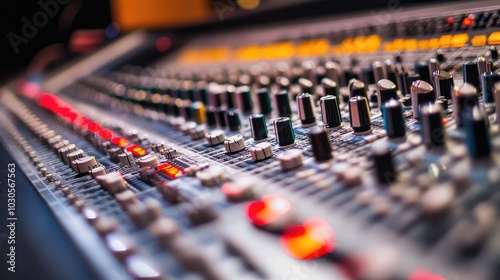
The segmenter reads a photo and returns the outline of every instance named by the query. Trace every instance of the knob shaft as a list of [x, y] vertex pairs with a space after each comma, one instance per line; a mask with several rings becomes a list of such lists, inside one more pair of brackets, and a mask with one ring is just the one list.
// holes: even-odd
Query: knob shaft
[[293, 144], [295, 140], [295, 136], [292, 124], [291, 119], [287, 117], [281, 117], [274, 120], [274, 125], [276, 140], [280, 146], [286, 146], [291, 145]]
[[328, 95], [320, 98], [320, 105], [322, 117], [322, 121], [325, 128], [333, 128], [341, 126], [342, 119], [341, 112], [339, 106], [338, 98], [332, 95]]
[[361, 96], [367, 98], [366, 86], [365, 85], [362, 81], [355, 79], [351, 79], [348, 86], [351, 98], [357, 96]]
[[356, 133], [362, 133], [371, 131], [371, 121], [370, 110], [368, 104], [367, 98], [360, 96], [356, 96], [349, 99], [349, 108], [350, 122], [351, 126]]
[[397, 138], [404, 137], [406, 132], [405, 117], [404, 119], [402, 104], [398, 100], [392, 99], [387, 101], [382, 108], [383, 112], [384, 128], [386, 130], [388, 138]]
[[302, 93], [297, 96], [296, 101], [297, 104], [299, 117], [303, 126], [310, 126], [315, 124], [316, 122], [315, 110], [312, 95], [308, 93]]
[[331, 142], [327, 133], [323, 128], [319, 127], [313, 127], [309, 132], [309, 136], [314, 156], [317, 161], [324, 161], [329, 160], [333, 158], [332, 153], [332, 147]]
[[414, 70], [416, 74], [419, 74], [420, 78], [420, 80], [424, 81], [430, 84], [432, 83], [431, 79], [431, 75], [429, 67], [425, 62], [416, 62], [414, 66]]
[[433, 87], [429, 83], [422, 80], [417, 80], [411, 85], [411, 89], [412, 107], [413, 115], [415, 118], [419, 118], [420, 107], [427, 104], [434, 102], [436, 98]]
[[481, 92], [481, 81], [480, 79], [478, 66], [476, 62], [467, 62], [462, 65], [463, 78], [463, 82], [471, 84], [476, 88], [478, 92]]
[[268, 131], [265, 118], [264, 115], [260, 114], [254, 114], [249, 117], [249, 122], [251, 130], [252, 136], [256, 142], [257, 141], [262, 140], [267, 138], [268, 136]]
[[428, 149], [444, 147], [445, 143], [445, 131], [443, 123], [443, 118], [442, 111], [441, 107], [437, 104], [429, 104], [422, 107], [422, 115], [420, 119], [422, 134], [423, 141], [425, 145]]

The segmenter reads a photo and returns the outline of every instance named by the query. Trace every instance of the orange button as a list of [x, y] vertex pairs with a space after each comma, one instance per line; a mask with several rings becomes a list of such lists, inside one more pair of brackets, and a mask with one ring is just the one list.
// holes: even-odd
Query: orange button
[[429, 41], [427, 40], [419, 40], [418, 43], [418, 48], [424, 50], [429, 48]]
[[449, 48], [451, 45], [452, 35], [442, 35], [439, 39], [439, 46], [442, 48]]
[[486, 44], [487, 40], [487, 36], [485, 35], [477, 35], [473, 37], [471, 41], [472, 46], [484, 46]]
[[416, 39], [405, 39], [403, 43], [403, 49], [407, 51], [412, 51], [417, 49], [418, 44]]
[[334, 247], [334, 233], [330, 226], [324, 221], [318, 218], [311, 218], [303, 223], [302, 225], [295, 225], [290, 227], [285, 230], [280, 239], [281, 244], [285, 251], [292, 256], [299, 259], [315, 259], [331, 252]]
[[275, 194], [264, 195], [260, 200], [250, 202], [247, 206], [247, 216], [250, 221], [257, 226], [263, 227], [271, 224], [281, 218], [285, 215], [290, 213], [291, 209], [291, 204], [287, 200], [280, 196]]
[[488, 44], [492, 45], [495, 44], [500, 44], [500, 32], [493, 32], [493, 34], [492, 32], [488, 38]]
[[468, 41], [469, 37], [468, 34], [464, 33], [460, 34], [457, 34], [453, 35], [451, 42], [451, 46], [454, 48], [460, 48], [464, 46]]
[[436, 49], [439, 48], [440, 45], [439, 38], [432, 38], [430, 39], [429, 39], [428, 43], [428, 47], [432, 49]]

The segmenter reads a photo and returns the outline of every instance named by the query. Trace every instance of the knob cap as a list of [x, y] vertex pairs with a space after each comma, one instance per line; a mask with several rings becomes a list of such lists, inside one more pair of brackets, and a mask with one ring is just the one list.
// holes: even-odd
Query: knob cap
[[[372, 63], [372, 67], [374, 74], [375, 83], [379, 83], [377, 82], [385, 78], [384, 73], [384, 68], [383, 64], [379, 61], [376, 61]], [[352, 98], [352, 95], [351, 96]]]
[[86, 174], [92, 169], [98, 166], [95, 156], [88, 156], [81, 158], [77, 159], [70, 163], [74, 171], [80, 174]]
[[420, 119], [422, 134], [423, 141], [425, 145], [428, 149], [444, 147], [445, 143], [445, 131], [444, 126], [442, 121], [443, 119], [442, 111], [441, 107], [437, 104], [430, 104], [422, 106], [422, 115]]
[[402, 70], [403, 71], [399, 71], [397, 75], [398, 77], [398, 81], [399, 87], [401, 91], [401, 94], [403, 97], [409, 94], [410, 92], [410, 85], [408, 79], [408, 74], [406, 71]]
[[249, 122], [251, 130], [252, 136], [256, 142], [257, 141], [262, 140], [267, 138], [268, 136], [268, 131], [265, 118], [264, 115], [260, 114], [254, 114], [249, 117]]
[[191, 108], [191, 114], [193, 119], [197, 124], [201, 124], [205, 122], [206, 118], [205, 107], [203, 103], [199, 101], [192, 103]]
[[268, 88], [260, 88], [256, 93], [257, 98], [259, 103], [260, 113], [266, 115], [270, 114], [272, 112], [272, 108], [269, 90]]
[[240, 129], [241, 127], [241, 123], [238, 112], [236, 109], [231, 109], [227, 111], [225, 115], [227, 127], [230, 131], [236, 131]]
[[481, 81], [480, 79], [478, 66], [476, 62], [467, 62], [462, 65], [463, 78], [463, 82], [471, 84], [476, 88], [478, 92], [481, 92]]
[[456, 120], [456, 124], [459, 128], [463, 127], [463, 121], [464, 117], [472, 112], [472, 108], [478, 105], [478, 97], [476, 88], [471, 84], [466, 83], [454, 87], [454, 96], [453, 107]]
[[309, 132], [309, 137], [311, 144], [314, 156], [317, 161], [324, 161], [329, 160], [333, 158], [332, 153], [332, 147], [330, 139], [327, 133], [323, 128], [319, 127], [313, 127]]
[[420, 107], [429, 103], [433, 103], [436, 99], [433, 87], [429, 83], [422, 80], [417, 80], [411, 85], [411, 89], [412, 107], [413, 115], [415, 118], [419, 118], [419, 113]]
[[378, 81], [377, 86], [377, 98], [378, 106], [381, 110], [382, 109], [382, 105], [387, 101], [391, 99], [397, 99], [397, 94], [396, 85], [391, 81], [387, 79], [382, 79]]
[[241, 86], [236, 89], [236, 92], [238, 107], [243, 114], [251, 114], [253, 110], [253, 105], [250, 87], [246, 86]]
[[303, 126], [310, 126], [315, 124], [316, 122], [315, 110], [312, 95], [308, 93], [302, 93], [297, 96], [296, 101], [298, 109], [299, 119], [300, 119]]
[[244, 150], [246, 146], [244, 140], [244, 139], [241, 135], [237, 135], [228, 138], [224, 140], [224, 144], [225, 148], [228, 153], [235, 153]]
[[324, 78], [321, 83], [323, 87], [324, 93], [325, 96], [330, 95], [336, 96], [338, 99], [339, 94], [339, 90], [337, 82], [328, 78]]
[[351, 79], [348, 86], [350, 94], [350, 97], [361, 96], [367, 98], [366, 88], [365, 84], [361, 81], [356, 79]]
[[494, 88], [495, 84], [500, 82], [500, 76], [498, 73], [494, 72], [485, 72], [482, 77], [483, 93], [483, 102], [486, 104], [490, 104], [495, 103], [494, 92]]
[[440, 49], [438, 49], [435, 56], [438, 61], [438, 62], [443, 63], [446, 61], [445, 54], [444, 56], [444, 51]]
[[374, 72], [372, 68], [363, 68], [361, 71], [361, 80], [366, 84], [375, 84], [375, 79]]
[[217, 145], [221, 143], [225, 140], [225, 135], [223, 131], [219, 130], [216, 130], [206, 134], [205, 137], [209, 146], [213, 146]]
[[225, 103], [228, 109], [229, 108], [234, 108], [236, 107], [235, 96], [235, 90], [236, 90], [235, 86], [231, 85], [227, 85], [226, 87], [225, 94]]
[[414, 70], [416, 74], [419, 74], [420, 78], [420, 80], [424, 81], [430, 84], [432, 83], [431, 79], [431, 75], [429, 67], [425, 62], [416, 62], [414, 66]]
[[454, 86], [454, 82], [453, 77], [450, 73], [443, 70], [438, 70], [434, 72], [433, 73], [434, 83], [436, 91], [436, 95], [438, 96], [442, 96], [449, 101], [452, 97], [452, 90]]
[[267, 142], [262, 142], [264, 143], [260, 143], [249, 149], [252, 159], [256, 161], [264, 160], [264, 159], [272, 157], [273, 153], [272, 150], [272, 146], [271, 144]]
[[278, 160], [280, 161], [280, 165], [282, 169], [286, 171], [287, 170], [293, 169], [302, 165], [303, 163], [303, 154], [301, 150], [297, 149], [292, 149], [286, 151], [279, 155], [278, 156]]
[[289, 94], [287, 90], [281, 90], [274, 95], [277, 109], [279, 117], [280, 116], [291, 117], [292, 113], [290, 102]]
[[351, 126], [356, 133], [362, 133], [371, 131], [371, 119], [369, 105], [368, 107], [368, 102], [366, 98], [361, 96], [355, 96], [349, 99], [349, 108], [350, 122]]
[[293, 144], [295, 140], [295, 136], [292, 124], [291, 119], [287, 117], [281, 117], [275, 120], [274, 121], [274, 126], [276, 138], [276, 140], [280, 146], [286, 146], [291, 145]]
[[379, 183], [384, 184], [389, 184], [395, 181], [397, 177], [396, 170], [394, 166], [392, 153], [390, 149], [383, 143], [378, 143], [372, 146], [372, 156], [376, 170], [376, 175]]
[[[479, 77], [482, 78], [483, 74], [491, 71], [489, 61], [483, 56], [479, 56], [477, 60], [478, 69]], [[484, 86], [483, 84], [482, 86]]]
[[465, 117], [464, 121], [464, 125], [466, 134], [466, 141], [469, 153], [473, 158], [485, 158], [490, 156], [491, 152], [491, 145], [489, 131], [489, 122], [487, 117], [485, 113], [476, 105], [472, 110], [471, 114]]
[[213, 107], [208, 107], [205, 112], [206, 116], [207, 125], [213, 127], [215, 127], [217, 124], [216, 109]]
[[335, 62], [329, 61], [325, 63], [325, 66], [327, 78], [328, 78], [334, 81], [338, 84], [340, 84], [341, 80], [342, 70], [339, 64]]
[[313, 82], [311, 80], [304, 78], [299, 78], [299, 82], [298, 80], [299, 85], [301, 88], [303, 93], [307, 93], [312, 94], [314, 85], [313, 86]]
[[406, 132], [405, 117], [404, 119], [402, 104], [398, 100], [392, 99], [387, 101], [382, 108], [383, 112], [384, 128], [386, 130], [388, 138], [397, 138], [404, 137]]
[[333, 128], [341, 126], [342, 121], [341, 110], [340, 112], [338, 97], [332, 95], [328, 95], [320, 98], [320, 105], [322, 117], [322, 121], [325, 128]]

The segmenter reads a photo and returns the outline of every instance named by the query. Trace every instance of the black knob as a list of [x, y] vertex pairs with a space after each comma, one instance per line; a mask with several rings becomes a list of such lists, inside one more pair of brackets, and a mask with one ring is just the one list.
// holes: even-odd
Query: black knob
[[491, 145], [489, 131], [489, 123], [488, 118], [484, 112], [477, 106], [475, 106], [469, 115], [465, 117], [464, 121], [464, 125], [466, 136], [466, 141], [469, 153], [473, 158], [482, 158], [489, 157], [491, 153]]
[[322, 121], [325, 128], [332, 128], [339, 127], [342, 121], [341, 112], [339, 106], [339, 102], [337, 97], [332, 95], [328, 95], [320, 98], [320, 105], [322, 117]]
[[212, 127], [217, 125], [216, 109], [213, 107], [208, 107], [205, 112], [206, 116], [207, 125]]
[[307, 93], [303, 93], [298, 95], [296, 99], [298, 114], [303, 126], [308, 126], [313, 125], [316, 123], [315, 114], [314, 104], [313, 99], [311, 94]]
[[483, 102], [486, 104], [490, 104], [495, 103], [494, 94], [494, 90], [495, 84], [500, 82], [500, 76], [498, 73], [494, 72], [485, 72], [482, 77], [483, 93]]
[[238, 106], [240, 110], [243, 114], [251, 114], [253, 110], [253, 105], [251, 91], [249, 86], [241, 86], [236, 89], [236, 94], [238, 102]]
[[389, 184], [395, 181], [397, 177], [396, 170], [394, 166], [392, 152], [384, 143], [380, 143], [372, 146], [372, 156], [375, 168], [376, 168], [376, 175], [379, 183], [384, 184]]
[[463, 82], [466, 83], [472, 84], [476, 88], [478, 92], [481, 92], [481, 81], [479, 75], [479, 70], [476, 62], [467, 62], [462, 65], [463, 78]]
[[241, 127], [241, 123], [238, 112], [236, 109], [230, 109], [225, 113], [226, 124], [229, 130], [234, 131], [236, 131], [240, 129]]
[[357, 96], [361, 96], [367, 98], [366, 86], [365, 85], [362, 81], [355, 79], [351, 79], [348, 86], [351, 98]]
[[228, 85], [226, 86], [225, 97], [225, 101], [227, 108], [231, 109], [232, 108], [236, 108], [235, 96], [235, 92], [236, 88], [232, 85]]
[[386, 130], [388, 138], [399, 138], [405, 136], [406, 130], [405, 119], [403, 115], [403, 109], [402, 105], [399, 101], [395, 99], [391, 99], [384, 103], [384, 105], [382, 108], [384, 125], [384, 129]]
[[186, 120], [192, 120], [191, 101], [187, 99], [182, 101], [182, 105], [180, 109], [181, 109], [181, 114], [184, 118]]
[[182, 99], [178, 98], [173, 98], [169, 106], [169, 110], [172, 116], [177, 117], [179, 117], [181, 114], [181, 108], [183, 104], [183, 103]]
[[269, 90], [268, 88], [261, 88], [256, 92], [258, 103], [259, 103], [260, 113], [266, 115], [270, 114], [272, 111], [272, 107]]
[[439, 98], [439, 96], [443, 96], [446, 100], [448, 100], [452, 99], [452, 91], [454, 86], [454, 82], [453, 77], [450, 73], [443, 70], [438, 70], [433, 73], [435, 89], [436, 89], [436, 94]]
[[362, 133], [371, 131], [371, 120], [370, 111], [367, 99], [362, 96], [354, 96], [349, 99], [349, 108], [350, 122], [351, 126], [356, 133]]
[[283, 90], [278, 92], [274, 95], [278, 113], [279, 116], [283, 116], [290, 117], [292, 114], [290, 103], [289, 94], [287, 90]]
[[225, 116], [227, 111], [224, 107], [221, 107], [216, 109], [216, 119], [219, 127], [223, 128], [227, 127], [225, 126], [227, 125]]
[[323, 128], [319, 127], [313, 127], [309, 132], [309, 137], [311, 144], [314, 156], [316, 161], [324, 161], [329, 160], [333, 158], [332, 153], [332, 147], [330, 139], [327, 133]]
[[490, 46], [489, 51], [490, 55], [490, 59], [493, 61], [495, 61], [499, 59], [499, 55], [498, 50], [496, 46]]
[[196, 100], [199, 101], [203, 102], [203, 104], [208, 105], [208, 94], [206, 82], [202, 81], [201, 81], [196, 84], [197, 89], [195, 97]]
[[196, 101], [195, 98], [195, 92], [193, 83], [190, 81], [184, 81], [182, 85], [182, 99], [187, 100], [189, 100], [193, 102]]
[[437, 104], [429, 104], [423, 106], [421, 111], [422, 113], [420, 120], [423, 142], [428, 149], [444, 147], [445, 143], [445, 131], [443, 121], [443, 117], [441, 107]]
[[412, 107], [413, 115], [415, 118], [419, 118], [419, 113], [420, 107], [429, 103], [433, 103], [436, 98], [433, 87], [427, 82], [421, 80], [417, 80], [411, 85], [411, 89]]
[[341, 80], [342, 70], [339, 64], [338, 64], [335, 62], [329, 61], [325, 63], [326, 74], [327, 78], [328, 78], [334, 81], [338, 84], [340, 84]]
[[387, 101], [391, 99], [397, 99], [397, 94], [396, 85], [391, 81], [387, 79], [381, 79], [377, 84], [377, 98], [378, 106], [381, 110], [382, 109], [382, 105]]
[[284, 77], [277, 77], [276, 80], [276, 84], [279, 86], [280, 90], [289, 90], [290, 86], [290, 80], [288, 78]]
[[265, 118], [263, 114], [254, 114], [249, 117], [249, 122], [251, 130], [252, 136], [256, 142], [257, 141], [262, 140], [267, 138], [268, 136], [268, 132]]
[[420, 78], [420, 80], [422, 80], [430, 84], [432, 83], [431, 78], [431, 74], [429, 68], [429, 66], [424, 62], [416, 62], [414, 66], [414, 70], [416, 74], [419, 74]]
[[[321, 83], [323, 87], [325, 96], [330, 95], [336, 96], [338, 99], [339, 94], [339, 91], [338, 84], [334, 81], [328, 78], [324, 78]], [[338, 101], [340, 100], [336, 100]]]
[[372, 68], [363, 68], [361, 71], [361, 80], [366, 84], [375, 84], [375, 79], [374, 72]]
[[[379, 80], [380, 80], [385, 78], [384, 73], [384, 69], [383, 65], [380, 61], [376, 61], [372, 63], [372, 67], [374, 74], [374, 78], [376, 84]], [[352, 98], [352, 95], [351, 96]]]
[[275, 120], [274, 121], [274, 126], [276, 139], [277, 143], [281, 146], [287, 146], [293, 144], [295, 140], [295, 136], [291, 120], [289, 117], [280, 117]]
[[312, 94], [313, 92], [313, 86], [314, 86], [312, 81], [304, 78], [300, 78], [298, 82], [301, 88], [303, 93], [307, 93]]
[[396, 86], [397, 88], [397, 80], [395, 68], [390, 59], [388, 59], [384, 61], [384, 77], [389, 80], [393, 82]]
[[[211, 92], [210, 97], [210, 105], [215, 107], [219, 107], [222, 106], [223, 102], [223, 92], [221, 91], [217, 91], [215, 92]], [[218, 90], [220, 90], [219, 88]]]
[[455, 115], [456, 120], [456, 124], [459, 128], [463, 127], [463, 121], [464, 117], [472, 112], [472, 108], [478, 105], [479, 101], [478, 100], [478, 96], [476, 88], [471, 84], [465, 83], [461, 85], [454, 87], [454, 96], [453, 107]]
[[402, 70], [403, 71], [399, 71], [397, 75], [398, 75], [398, 81], [399, 87], [401, 91], [401, 94], [403, 97], [409, 94], [410, 93], [409, 88], [410, 90], [410, 87], [408, 83], [408, 74], [406, 71]]
[[438, 49], [436, 53], [436, 58], [439, 63], [444, 63], [446, 60], [444, 53], [444, 51], [440, 49]]

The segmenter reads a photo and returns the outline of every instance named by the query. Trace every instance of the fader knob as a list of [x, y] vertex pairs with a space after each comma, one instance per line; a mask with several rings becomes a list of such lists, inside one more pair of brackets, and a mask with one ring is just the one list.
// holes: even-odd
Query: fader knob
[[384, 128], [386, 130], [388, 138], [397, 138], [404, 137], [406, 132], [405, 117], [404, 119], [402, 104], [398, 100], [392, 99], [385, 103], [382, 109], [383, 112]]
[[295, 140], [295, 136], [292, 124], [291, 119], [287, 117], [281, 117], [274, 120], [274, 128], [275, 132], [276, 140], [280, 146], [287, 146], [293, 144]]
[[246, 86], [241, 86], [236, 89], [236, 92], [238, 107], [243, 114], [251, 114], [253, 110], [253, 105], [250, 87]]
[[332, 95], [328, 95], [320, 98], [320, 105], [322, 117], [322, 121], [325, 128], [332, 128], [339, 127], [342, 122], [341, 112], [340, 111], [338, 97]]
[[478, 99], [476, 87], [471, 84], [465, 83], [459, 86], [455, 86], [453, 90], [454, 98], [453, 104], [456, 121], [456, 124], [459, 128], [463, 127], [463, 120], [466, 115], [472, 113], [472, 108], [478, 105]]
[[224, 140], [224, 144], [225, 148], [228, 153], [235, 153], [244, 150], [246, 146], [244, 140], [244, 139], [241, 135], [237, 135], [228, 138]]
[[481, 81], [479, 75], [479, 71], [478, 66], [476, 62], [467, 62], [462, 65], [463, 82], [471, 84], [476, 88], [478, 92], [481, 92]]
[[361, 81], [356, 79], [351, 79], [348, 86], [350, 94], [350, 97], [361, 96], [367, 98], [366, 88], [365, 84]]
[[260, 114], [254, 114], [249, 117], [249, 122], [251, 130], [252, 136], [256, 142], [257, 141], [262, 140], [267, 138], [268, 136], [268, 131], [265, 118], [264, 115]]
[[387, 79], [382, 79], [378, 81], [377, 86], [377, 91], [378, 97], [377, 99], [378, 103], [378, 107], [382, 110], [382, 105], [387, 101], [391, 99], [397, 99], [397, 94], [396, 85], [391, 81]]
[[272, 112], [272, 108], [269, 90], [268, 88], [260, 88], [256, 93], [257, 99], [259, 104], [260, 112], [260, 113], [264, 115], [268, 115]]
[[231, 109], [227, 111], [225, 115], [226, 121], [227, 126], [230, 131], [238, 131], [241, 127], [241, 123], [238, 112], [236, 109]]
[[500, 76], [498, 73], [494, 72], [485, 72], [482, 77], [483, 95], [483, 103], [489, 106], [489, 104], [493, 104], [495, 103], [494, 94], [494, 88], [495, 84], [500, 82]]
[[482, 158], [489, 157], [491, 153], [491, 145], [489, 131], [489, 126], [488, 119], [484, 112], [476, 105], [472, 110], [471, 114], [465, 117], [464, 121], [464, 125], [466, 134], [466, 140], [469, 153], [473, 158]]
[[303, 126], [310, 126], [315, 124], [316, 122], [315, 110], [312, 95], [308, 93], [302, 93], [297, 96], [296, 101], [298, 109], [299, 118], [301, 121]]
[[443, 70], [440, 70], [433, 72], [434, 83], [437, 97], [442, 96], [446, 99], [448, 100], [452, 99], [452, 90], [454, 86], [454, 82], [453, 77], [450, 73]]
[[282, 90], [274, 94], [276, 106], [277, 107], [278, 115], [281, 116], [289, 117], [292, 115], [292, 111], [290, 105], [290, 101], [289, 94], [287, 90]]
[[95, 156], [88, 156], [86, 157], [80, 158], [73, 161], [71, 164], [74, 171], [80, 174], [85, 174], [89, 172], [92, 169], [98, 166]]
[[421, 106], [434, 102], [436, 98], [433, 87], [428, 83], [422, 80], [416, 80], [411, 86], [412, 109], [413, 115], [415, 118], [419, 118], [419, 111]]
[[443, 118], [442, 111], [441, 107], [437, 104], [429, 104], [422, 107], [422, 115], [420, 119], [422, 134], [423, 141], [425, 145], [428, 149], [443, 147], [445, 144], [445, 131], [443, 123]]
[[371, 121], [370, 110], [368, 104], [367, 98], [360, 96], [355, 96], [349, 99], [349, 110], [350, 122], [351, 126], [356, 133], [363, 133], [371, 131]]
[[332, 153], [332, 147], [330, 139], [327, 132], [323, 128], [319, 127], [313, 127], [309, 132], [309, 137], [311, 144], [314, 156], [316, 161], [324, 161], [329, 160], [333, 158]]
[[392, 153], [390, 149], [382, 142], [374, 144], [372, 148], [372, 155], [376, 172], [377, 178], [379, 183], [384, 184], [388, 184], [394, 182], [396, 179], [396, 170], [394, 166]]

